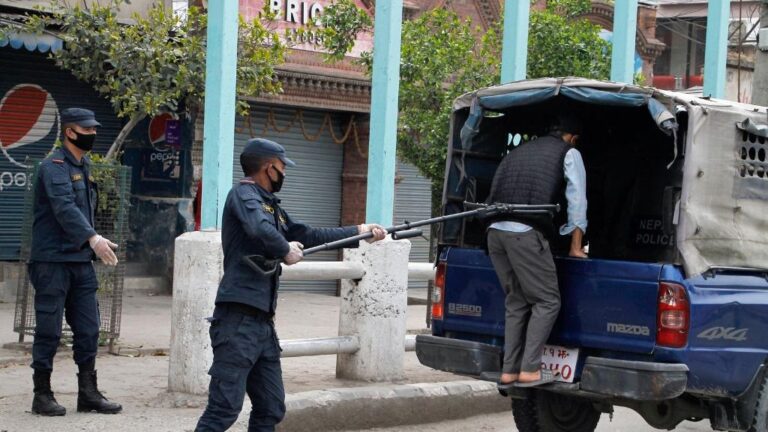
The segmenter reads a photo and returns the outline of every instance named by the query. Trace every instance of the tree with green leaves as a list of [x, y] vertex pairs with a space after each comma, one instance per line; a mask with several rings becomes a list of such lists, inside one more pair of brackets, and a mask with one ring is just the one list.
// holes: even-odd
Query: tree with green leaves
[[[72, 73], [76, 78], [91, 84], [98, 93], [110, 101], [118, 117], [128, 120], [107, 154], [108, 159], [118, 155], [125, 139], [134, 127], [146, 116], [153, 116], [165, 111], [176, 111], [183, 104], [192, 109], [199, 108], [204, 98], [207, 16], [200, 8], [190, 7], [183, 17], [159, 4], [152, 6], [144, 16], [134, 14], [131, 25], [118, 21], [117, 14], [124, 0], [110, 0], [103, 5], [95, 1], [89, 7], [69, 6], [53, 0], [50, 7], [26, 16], [22, 22], [0, 24], [0, 39], [18, 31], [34, 33], [54, 31], [64, 42], [64, 48], [49, 55], [57, 66]], [[280, 93], [282, 87], [276, 77], [276, 67], [283, 63], [288, 45], [285, 38], [272, 28], [277, 17], [266, 5], [259, 19], [248, 22], [240, 19], [237, 70], [238, 112], [247, 116], [249, 108], [245, 97]], [[312, 30], [321, 34], [328, 61], [341, 59], [351, 48], [358, 33], [371, 25], [370, 17], [350, 0], [337, 0], [325, 9], [329, 17], [328, 26], [320, 22]]]
[[[433, 205], [439, 205], [443, 182], [452, 103], [456, 97], [479, 88], [497, 84], [500, 78], [501, 40], [502, 22], [492, 26], [486, 31], [476, 28], [468, 21], [445, 9], [429, 10], [415, 20], [403, 22], [401, 72], [399, 108], [398, 152], [401, 158], [413, 164], [432, 182]], [[610, 44], [599, 37], [600, 28], [578, 16], [589, 10], [589, 0], [549, 0], [544, 10], [531, 10], [528, 49], [528, 78], [555, 76], [578, 76], [606, 80], [610, 73]], [[363, 59], [370, 72], [372, 55], [368, 54]]]

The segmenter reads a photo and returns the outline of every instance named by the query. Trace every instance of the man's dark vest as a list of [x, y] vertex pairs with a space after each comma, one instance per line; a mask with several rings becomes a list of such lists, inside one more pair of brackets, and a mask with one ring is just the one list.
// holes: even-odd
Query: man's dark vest
[[[571, 147], [564, 141], [554, 136], [545, 136], [520, 145], [507, 154], [500, 164], [495, 174], [488, 202], [494, 203], [529, 204], [556, 204], [564, 201], [565, 182], [564, 169], [564, 159], [566, 154]], [[554, 225], [552, 216], [507, 215], [494, 219], [520, 222], [533, 227], [549, 237], [554, 236]]]

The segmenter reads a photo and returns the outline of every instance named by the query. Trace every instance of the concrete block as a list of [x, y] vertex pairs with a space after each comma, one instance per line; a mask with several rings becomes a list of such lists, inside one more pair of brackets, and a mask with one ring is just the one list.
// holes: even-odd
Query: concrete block
[[408, 240], [395, 241], [388, 239], [372, 244], [361, 242], [359, 249], [349, 249], [344, 251], [344, 260], [361, 262], [366, 271], [361, 280], [343, 280], [341, 286], [341, 302], [339, 336], [358, 335], [360, 348], [355, 354], [345, 354], [337, 356], [337, 377], [367, 381], [391, 381], [403, 378], [403, 343], [406, 333], [406, 319], [408, 276], [408, 263], [411, 244]]
[[19, 279], [22, 269], [23, 264], [16, 262], [0, 262], [0, 302], [5, 303], [14, 303], [16, 300], [19, 284]]
[[124, 291], [125, 295], [145, 295], [149, 294], [154, 295], [165, 295], [170, 293], [168, 280], [162, 276], [125, 276], [124, 281]]
[[207, 373], [213, 358], [209, 335], [209, 323], [204, 319], [212, 315], [217, 288], [223, 273], [223, 253], [221, 245], [221, 233], [217, 231], [186, 232], [175, 240], [171, 343], [170, 346], [169, 391], [196, 394], [204, 394], [208, 391], [209, 377]]

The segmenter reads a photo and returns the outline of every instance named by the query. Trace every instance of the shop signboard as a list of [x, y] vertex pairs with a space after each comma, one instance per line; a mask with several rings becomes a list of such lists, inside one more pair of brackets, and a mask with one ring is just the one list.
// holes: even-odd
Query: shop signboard
[[[239, 0], [239, 11], [246, 21], [258, 19], [266, 4], [272, 12], [277, 14], [276, 29], [285, 34], [288, 42], [296, 49], [311, 51], [322, 51], [322, 38], [312, 27], [320, 24], [318, 20], [325, 7], [331, 4], [333, 0]], [[362, 52], [371, 51], [373, 46], [372, 32], [364, 32], [358, 35], [356, 42], [349, 55], [358, 58]], [[368, 10], [361, 0], [354, 0], [355, 4], [363, 10]], [[303, 28], [305, 32], [298, 32]]]

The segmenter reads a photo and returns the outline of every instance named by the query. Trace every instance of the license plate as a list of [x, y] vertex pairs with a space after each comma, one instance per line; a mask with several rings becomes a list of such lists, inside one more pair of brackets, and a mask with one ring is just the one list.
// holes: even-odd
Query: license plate
[[541, 362], [543, 367], [558, 373], [555, 378], [556, 381], [571, 383], [574, 379], [575, 372], [578, 359], [579, 348], [568, 348], [560, 346], [550, 345], [545, 345], [543, 351]]

